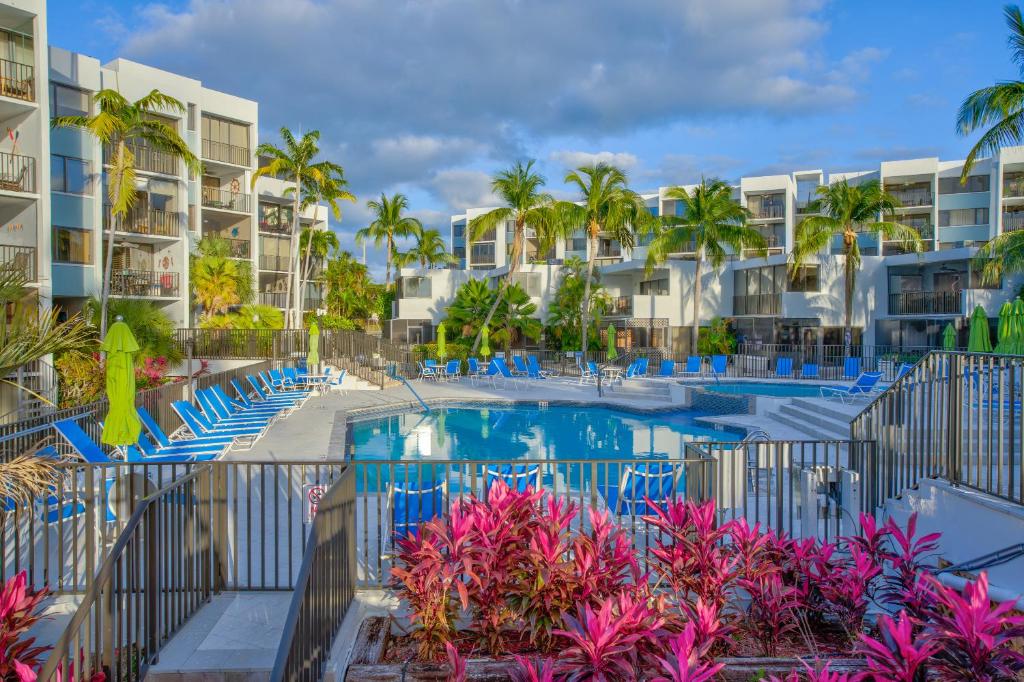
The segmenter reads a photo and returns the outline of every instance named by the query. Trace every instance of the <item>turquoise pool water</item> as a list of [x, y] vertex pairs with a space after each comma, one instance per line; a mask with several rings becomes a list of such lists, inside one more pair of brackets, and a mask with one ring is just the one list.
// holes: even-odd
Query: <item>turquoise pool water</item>
[[795, 381], [783, 383], [734, 382], [724, 381], [720, 383], [710, 383], [700, 386], [709, 391], [734, 395], [751, 395], [773, 397], [819, 397], [822, 384], [806, 383]]

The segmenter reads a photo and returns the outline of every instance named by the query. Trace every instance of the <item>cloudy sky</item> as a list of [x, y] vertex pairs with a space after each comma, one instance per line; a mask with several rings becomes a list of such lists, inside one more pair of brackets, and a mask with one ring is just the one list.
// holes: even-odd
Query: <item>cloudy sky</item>
[[873, 167], [881, 160], [925, 156], [961, 158], [970, 144], [952, 128], [957, 106], [967, 91], [1017, 75], [1008, 58], [1000, 2], [856, 0], [340, 0], [171, 0], [153, 4], [123, 0], [48, 0], [50, 43], [106, 59], [122, 56], [203, 80], [205, 85], [259, 101], [263, 140], [274, 138], [278, 127], [321, 130], [325, 156], [343, 164], [359, 205], [345, 205], [343, 220], [334, 226], [346, 244], [366, 220], [365, 200], [382, 192], [408, 194], [414, 213], [446, 235], [451, 212], [492, 203], [488, 176], [516, 159], [537, 158], [555, 193], [567, 168], [604, 158], [628, 170], [634, 189], [643, 190], [713, 175], [731, 179], [743, 175], [820, 168], [828, 172]]

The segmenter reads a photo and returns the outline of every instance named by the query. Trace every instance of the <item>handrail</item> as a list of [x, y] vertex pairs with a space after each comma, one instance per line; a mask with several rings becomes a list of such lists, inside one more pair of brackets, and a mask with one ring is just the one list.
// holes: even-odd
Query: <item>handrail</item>
[[396, 364], [394, 363], [389, 363], [387, 369], [387, 375], [393, 379], [400, 381], [407, 387], [422, 407], [424, 412], [424, 413], [430, 414], [430, 409], [413, 387], [409, 381], [405, 377], [398, 374]]

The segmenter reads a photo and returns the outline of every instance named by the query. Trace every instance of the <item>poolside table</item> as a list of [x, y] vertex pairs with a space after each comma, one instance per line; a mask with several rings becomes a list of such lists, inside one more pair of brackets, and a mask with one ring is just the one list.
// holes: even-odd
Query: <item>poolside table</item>
[[621, 381], [622, 375], [622, 369], [617, 367], [606, 367], [601, 369], [602, 378], [607, 382], [612, 383], [616, 381]]

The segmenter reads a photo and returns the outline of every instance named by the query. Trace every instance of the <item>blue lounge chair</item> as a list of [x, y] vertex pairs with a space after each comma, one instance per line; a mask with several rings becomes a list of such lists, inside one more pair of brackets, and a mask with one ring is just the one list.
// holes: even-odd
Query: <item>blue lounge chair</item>
[[669, 462], [659, 462], [655, 461], [624, 465], [617, 486], [607, 485], [601, 491], [608, 508], [614, 514], [620, 516], [635, 516], [652, 515], [656, 512], [646, 498], [663, 510], [673, 500], [677, 492], [678, 480], [682, 472], [682, 468]]
[[212, 444], [202, 443], [194, 443], [187, 441], [166, 447], [159, 447], [153, 443], [145, 433], [141, 433], [135, 447], [141, 454], [141, 458], [137, 461], [156, 461], [168, 457], [187, 457], [189, 461], [209, 461], [215, 459], [225, 453], [230, 448], [231, 443]]
[[[98, 464], [121, 463], [121, 460], [112, 459], [92, 439], [81, 427], [74, 418], [55, 421], [52, 426], [57, 432], [85, 462], [92, 464]], [[152, 462], [157, 463], [187, 463], [195, 460], [193, 456], [180, 454], [165, 456], [143, 456], [140, 450], [134, 446], [128, 446], [125, 450], [125, 461], [136, 463]]]
[[711, 374], [717, 378], [726, 376], [728, 365], [728, 355], [712, 355], [710, 364]]
[[506, 383], [512, 382], [513, 388], [518, 388], [520, 380], [510, 371], [503, 358], [495, 357], [491, 362], [489, 368], [494, 368], [496, 372], [494, 375], [495, 378], [500, 377], [504, 379]]
[[631, 362], [626, 368], [625, 372], [623, 373], [622, 378], [627, 379], [631, 379], [639, 377], [640, 365], [639, 359], [638, 359]]
[[786, 357], [779, 357], [776, 362], [775, 377], [778, 378], [793, 378], [793, 359]]
[[520, 376], [528, 376], [529, 371], [524, 358], [519, 355], [512, 356], [514, 373]]
[[675, 372], [675, 362], [670, 359], [662, 359], [660, 366], [658, 376], [664, 378], [670, 378], [674, 376]]
[[172, 401], [172, 407], [192, 433], [199, 437], [214, 435], [227, 436], [233, 437], [236, 446], [251, 448], [252, 444], [265, 432], [265, 426], [247, 426], [227, 425], [217, 426], [208, 421], [194, 406], [185, 401]]
[[[101, 448], [97, 446], [73, 418], [53, 422], [53, 427], [72, 448], [85, 462], [93, 464], [107, 464], [113, 462]], [[116, 481], [115, 477], [108, 477], [104, 479], [102, 492], [105, 511], [104, 520], [108, 522], [117, 521], [117, 515], [109, 503], [111, 489]], [[56, 502], [59, 506], [59, 501], [56, 497], [51, 495], [47, 500], [46, 518], [55, 521], [60, 520], [62, 513], [52, 508]]]
[[275, 396], [301, 396], [306, 400], [312, 395], [312, 391], [305, 389], [291, 389], [284, 384], [284, 378], [280, 371], [274, 370], [268, 371], [263, 371], [259, 373], [259, 377], [263, 380], [265, 389], [269, 395]]
[[214, 397], [219, 401], [219, 405], [223, 408], [224, 412], [217, 411], [219, 414], [236, 415], [250, 415], [283, 417], [287, 414], [281, 406], [267, 404], [258, 406], [250, 402], [247, 404], [243, 402], [232, 399], [224, 390], [220, 385], [214, 385], [210, 389]]
[[390, 484], [388, 488], [388, 499], [391, 507], [392, 537], [405, 537], [416, 534], [422, 524], [442, 515], [445, 511], [445, 499], [447, 495], [447, 481], [410, 481]]
[[702, 360], [700, 356], [694, 356], [692, 355], [687, 357], [686, 363], [684, 368], [680, 374], [684, 376], [699, 376], [702, 372]]
[[222, 436], [215, 436], [204, 438], [193, 438], [172, 440], [163, 430], [145, 407], [139, 406], [136, 411], [143, 425], [158, 447], [169, 447], [179, 445], [194, 444], [212, 446], [230, 446], [233, 442], [232, 437]]
[[457, 359], [448, 361], [444, 369], [444, 375], [446, 380], [451, 381], [459, 381], [461, 377], [461, 361]]
[[527, 366], [528, 370], [527, 374], [528, 378], [537, 380], [544, 379], [554, 376], [553, 373], [542, 370], [536, 356], [535, 355], [527, 356]]
[[490, 465], [485, 467], [485, 492], [490, 489], [493, 481], [500, 479], [506, 483], [510, 488], [521, 493], [526, 491], [528, 487], [537, 490], [539, 486], [539, 480], [540, 464], [526, 464], [505, 464], [500, 466]]
[[207, 419], [213, 424], [230, 424], [240, 426], [267, 426], [273, 420], [269, 417], [256, 415], [241, 415], [235, 416], [222, 406], [219, 398], [208, 389], [201, 389], [196, 392], [196, 397]]
[[852, 380], [859, 377], [861, 374], [860, 367], [861, 369], [861, 362], [859, 357], [847, 357], [844, 361], [844, 366], [842, 378]]
[[468, 366], [468, 371], [467, 376], [469, 377], [471, 384], [475, 385], [478, 380], [491, 380], [487, 373], [480, 366], [479, 360], [476, 358], [468, 358], [467, 362]]
[[344, 380], [347, 374], [347, 369], [342, 369], [342, 370], [323, 383], [323, 387], [328, 390], [339, 393], [344, 391], [343, 386]]
[[800, 377], [803, 379], [815, 379], [819, 378], [819, 366], [815, 363], [804, 363], [800, 370]]
[[649, 365], [649, 357], [641, 357], [637, 359], [638, 365], [636, 375], [637, 377], [646, 378], [647, 376]]
[[820, 395], [824, 398], [838, 398], [845, 403], [849, 401], [852, 402], [856, 400], [870, 395], [882, 377], [882, 372], [863, 372], [856, 380], [852, 386], [822, 386], [820, 389]]
[[[245, 377], [254, 390], [254, 397], [257, 397], [259, 402], [290, 404], [296, 409], [304, 403], [308, 396], [296, 393], [286, 394], [271, 392], [266, 383], [262, 379], [250, 374]], [[245, 393], [236, 385], [236, 390], [241, 394]]]

